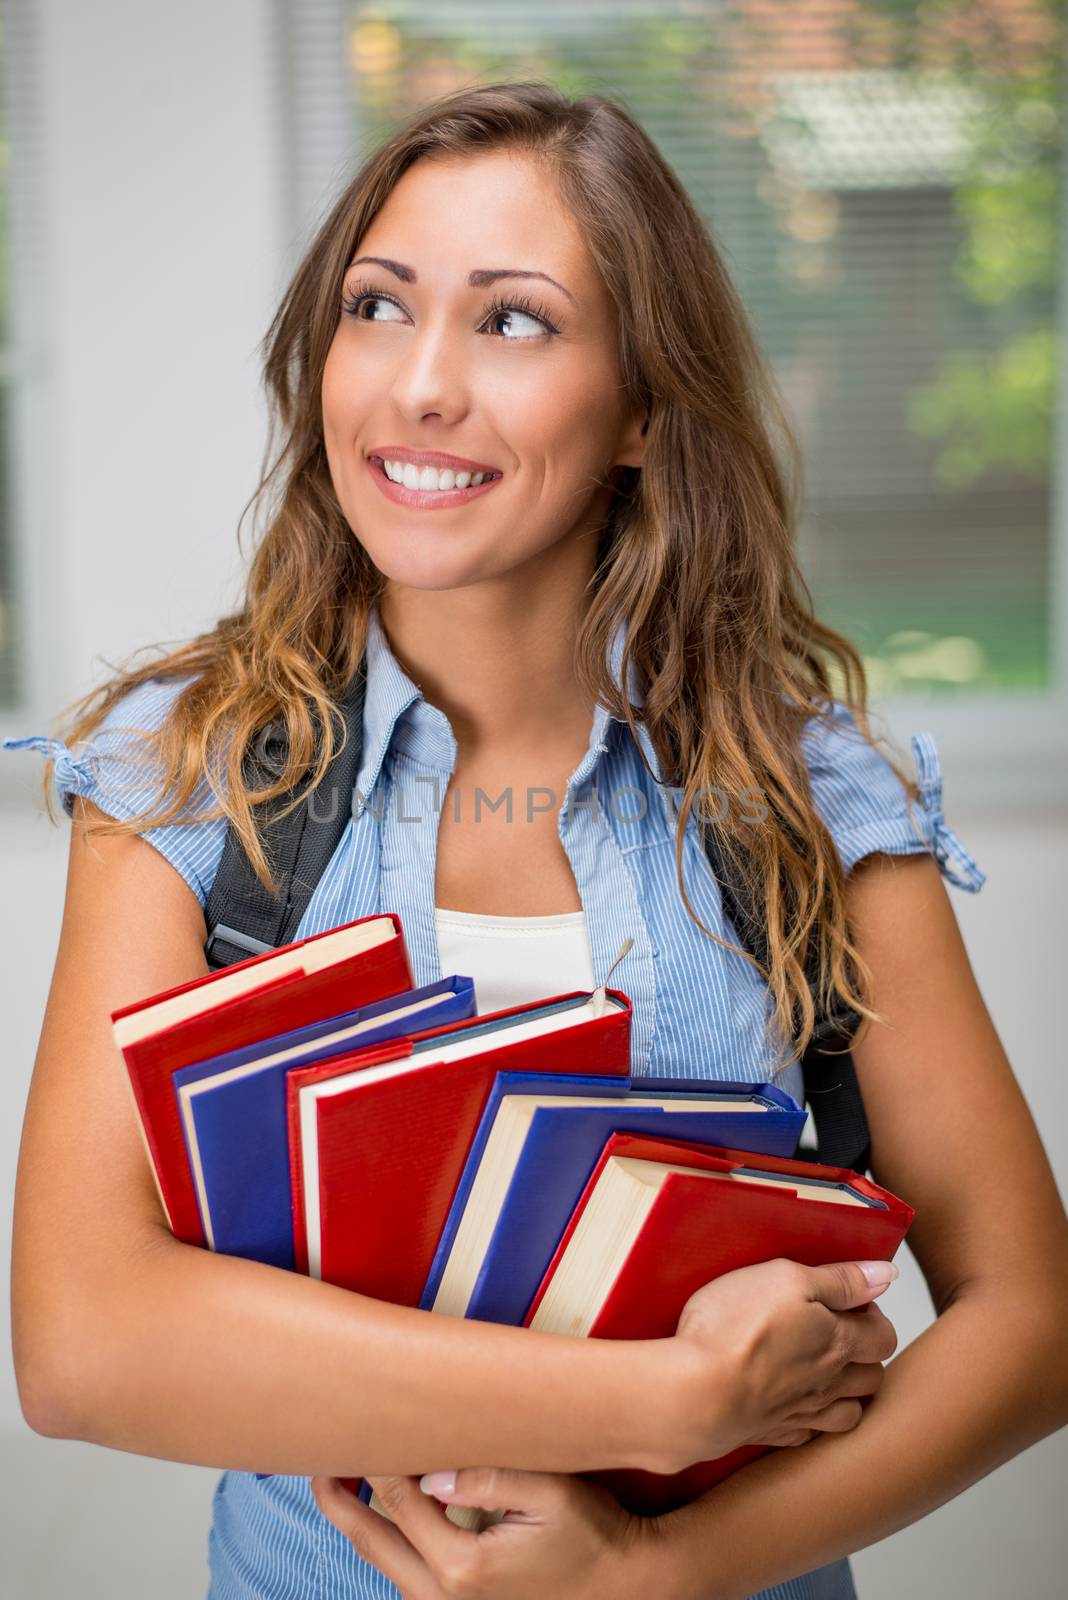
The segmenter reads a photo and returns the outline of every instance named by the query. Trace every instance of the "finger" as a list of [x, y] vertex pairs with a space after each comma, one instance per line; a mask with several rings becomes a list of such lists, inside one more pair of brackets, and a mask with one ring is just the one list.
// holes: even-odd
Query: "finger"
[[842, 1369], [838, 1378], [832, 1386], [832, 1397], [836, 1399], [869, 1396], [876, 1394], [885, 1378], [885, 1370], [880, 1363], [870, 1363], [850, 1362]]
[[344, 1488], [336, 1477], [312, 1477], [310, 1481], [313, 1496], [322, 1513], [350, 1542], [358, 1555], [385, 1574], [411, 1600], [428, 1592], [430, 1575], [426, 1563], [401, 1530]]
[[[488, 1510], [498, 1509], [550, 1514], [561, 1503], [561, 1488], [560, 1475], [530, 1471], [484, 1467], [467, 1467], [450, 1474], [437, 1473], [424, 1475], [420, 1482], [425, 1491], [450, 1504], [482, 1507]], [[451, 1489], [446, 1482], [450, 1477], [452, 1481]]]
[[752, 1441], [757, 1444], [778, 1447], [793, 1447], [808, 1442], [817, 1436], [814, 1430], [807, 1428], [799, 1429], [793, 1428], [770, 1434], [764, 1439]]
[[418, 1478], [401, 1476], [384, 1476], [367, 1479], [389, 1516], [437, 1577], [448, 1571], [454, 1575], [469, 1569], [479, 1557], [478, 1533], [461, 1528], [447, 1518], [444, 1508], [420, 1489]]
[[845, 1349], [850, 1360], [864, 1363], [881, 1362], [890, 1358], [897, 1348], [897, 1335], [893, 1325], [878, 1306], [870, 1304], [862, 1309], [848, 1314], [841, 1318]]
[[888, 1261], [851, 1261], [805, 1268], [809, 1278], [809, 1297], [833, 1310], [841, 1311], [866, 1304], [884, 1291], [898, 1274], [898, 1268]]
[[863, 1407], [858, 1400], [838, 1400], [820, 1410], [804, 1415], [804, 1423], [809, 1427], [822, 1432], [840, 1433], [849, 1431], [857, 1425], [863, 1414]]

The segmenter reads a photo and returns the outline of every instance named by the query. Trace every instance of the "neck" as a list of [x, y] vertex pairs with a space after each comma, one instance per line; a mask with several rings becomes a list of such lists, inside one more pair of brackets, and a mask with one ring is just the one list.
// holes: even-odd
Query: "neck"
[[447, 591], [428, 591], [389, 585], [378, 604], [379, 617], [395, 656], [429, 702], [446, 713], [462, 754], [479, 755], [488, 751], [529, 750], [587, 737], [594, 706], [577, 682], [574, 669], [574, 645], [585, 602], [577, 585], [567, 591], [529, 586], [524, 594], [503, 582]]

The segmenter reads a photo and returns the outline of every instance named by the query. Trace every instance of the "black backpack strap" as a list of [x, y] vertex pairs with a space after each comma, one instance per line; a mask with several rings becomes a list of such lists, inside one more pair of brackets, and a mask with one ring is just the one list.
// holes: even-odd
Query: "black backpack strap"
[[[815, 1121], [817, 1147], [814, 1158], [819, 1163], [866, 1172], [870, 1165], [870, 1134], [855, 1066], [847, 1047], [861, 1018], [852, 1010], [828, 1016], [821, 1011], [817, 1000], [813, 1035], [800, 1059], [805, 1095]], [[766, 926], [755, 912], [748, 883], [741, 879], [725, 855], [721, 859], [713, 828], [703, 828], [706, 853], [721, 891], [725, 911], [735, 929], [740, 943], [767, 969], [770, 957]], [[815, 1001], [818, 989], [817, 946], [811, 940], [804, 969]], [[804, 1159], [810, 1152], [800, 1146], [795, 1154]]]
[[[312, 893], [335, 850], [349, 818], [362, 750], [365, 667], [363, 660], [340, 704], [348, 731], [344, 746], [334, 754], [324, 779], [285, 818], [277, 814], [292, 797], [291, 792], [262, 803], [255, 813], [278, 893], [269, 895], [254, 873], [237, 832], [229, 825], [220, 864], [204, 911], [208, 934], [204, 949], [210, 969], [218, 969], [293, 940]], [[272, 722], [262, 729], [245, 754], [245, 781], [261, 784], [278, 775], [285, 765], [285, 730], [282, 722]]]
[[[867, 1173], [871, 1164], [870, 1132], [854, 1062], [848, 1047], [860, 1015], [854, 1012], [849, 1014], [853, 1025], [845, 1029], [826, 1018], [820, 1023], [821, 1033], [815, 1035], [801, 1058], [805, 1096], [811, 1108], [816, 1125], [817, 1145], [814, 1159], [821, 1163]], [[832, 1045], [835, 1053], [826, 1053]]]

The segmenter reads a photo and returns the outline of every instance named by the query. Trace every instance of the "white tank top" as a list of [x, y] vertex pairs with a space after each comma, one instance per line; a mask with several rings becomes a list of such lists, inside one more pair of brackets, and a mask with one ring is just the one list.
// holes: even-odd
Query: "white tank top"
[[474, 980], [478, 1015], [566, 992], [594, 990], [595, 985], [585, 911], [529, 917], [483, 915], [435, 907], [435, 920], [442, 976], [465, 974]]

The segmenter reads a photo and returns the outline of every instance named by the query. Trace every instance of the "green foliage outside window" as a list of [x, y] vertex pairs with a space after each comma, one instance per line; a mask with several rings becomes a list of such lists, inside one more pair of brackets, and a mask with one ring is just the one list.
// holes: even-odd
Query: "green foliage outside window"
[[1057, 0], [1007, 0], [978, 9], [962, 0], [855, 0], [855, 4], [774, 6], [743, 0], [527, 6], [504, 0], [426, 6], [418, 0], [352, 4], [348, 34], [357, 147], [372, 148], [409, 110], [462, 83], [540, 77], [568, 91], [616, 94], [646, 126], [693, 196], [726, 260], [777, 372], [806, 452], [806, 512], [799, 536], [802, 559], [822, 614], [861, 646], [877, 693], [965, 694], [1043, 689], [1049, 685], [1052, 439], [1061, 357], [1057, 336], [1064, 23]]

